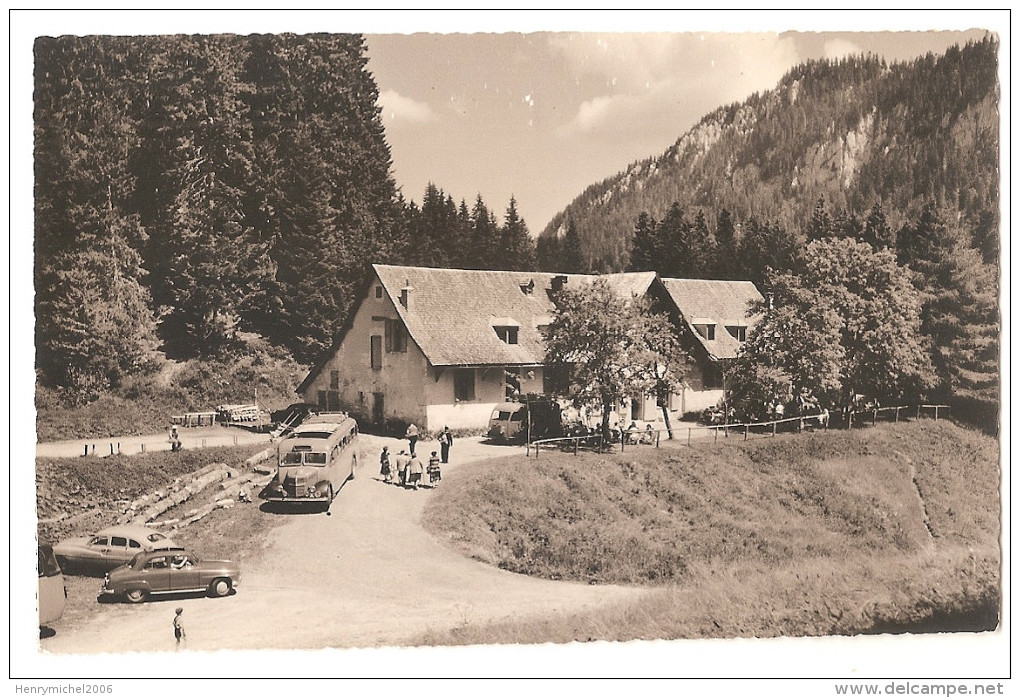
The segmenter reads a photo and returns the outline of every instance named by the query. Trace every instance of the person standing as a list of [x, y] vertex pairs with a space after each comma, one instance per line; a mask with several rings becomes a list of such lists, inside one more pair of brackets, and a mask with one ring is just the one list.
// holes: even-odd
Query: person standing
[[408, 480], [415, 490], [419, 489], [419, 486], [422, 480], [424, 469], [422, 462], [416, 455], [412, 455], [408, 468]]
[[395, 458], [397, 471], [401, 487], [405, 486], [407, 481], [407, 472], [408, 464], [411, 459], [407, 456], [405, 451], [401, 450]]
[[438, 487], [438, 482], [441, 478], [440, 458], [437, 455], [435, 451], [433, 451], [429, 460], [429, 463], [427, 467], [427, 472], [429, 476], [429, 485], [433, 487]]
[[414, 423], [411, 423], [407, 428], [405, 435], [409, 443], [409, 449], [411, 457], [415, 456], [415, 449], [419, 436], [418, 429]]
[[380, 473], [384, 478], [385, 482], [391, 482], [391, 469], [388, 448], [387, 446], [383, 446], [380, 456]]
[[444, 426], [444, 428], [440, 435], [439, 440], [441, 448], [441, 462], [445, 464], [449, 462], [449, 458], [450, 450], [453, 444], [453, 436], [448, 426]]
[[186, 637], [181, 616], [183, 612], [183, 608], [179, 607], [175, 611], [175, 615], [173, 622], [174, 635], [176, 640], [176, 645], [179, 650], [182, 642]]

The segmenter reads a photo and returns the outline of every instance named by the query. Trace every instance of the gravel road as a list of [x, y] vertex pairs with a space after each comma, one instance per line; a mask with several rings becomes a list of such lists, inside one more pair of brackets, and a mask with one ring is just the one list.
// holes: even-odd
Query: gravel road
[[[70, 457], [86, 455], [86, 448], [96, 456], [107, 456], [117, 452], [127, 455], [132, 455], [150, 451], [170, 450], [168, 433], [158, 434], [79, 439], [38, 443], [36, 447], [36, 457]], [[242, 429], [219, 426], [186, 428], [179, 429], [184, 449], [219, 446], [229, 446], [255, 443], [270, 442], [269, 434], [252, 432]]]
[[[363, 434], [361, 469], [337, 494], [330, 513], [288, 514], [289, 522], [272, 530], [261, 565], [243, 571], [237, 593], [222, 599], [199, 597], [156, 600], [137, 606], [118, 603], [102, 605], [97, 615], [73, 628], [64, 628], [42, 642], [42, 651], [57, 654], [84, 654], [133, 651], [158, 652], [175, 650], [171, 624], [175, 607], [183, 606], [188, 651], [373, 647], [392, 645], [425, 632], [500, 619], [576, 612], [635, 597], [643, 590], [624, 586], [598, 586], [536, 579], [510, 573], [464, 557], [433, 539], [417, 524], [426, 501], [439, 493], [428, 489], [414, 491], [383, 483], [377, 474], [376, 455], [384, 443], [398, 449], [403, 442]], [[473, 461], [519, 450], [482, 444], [476, 439], [458, 439], [453, 451], [453, 462], [444, 468], [445, 481], [467, 474]]]

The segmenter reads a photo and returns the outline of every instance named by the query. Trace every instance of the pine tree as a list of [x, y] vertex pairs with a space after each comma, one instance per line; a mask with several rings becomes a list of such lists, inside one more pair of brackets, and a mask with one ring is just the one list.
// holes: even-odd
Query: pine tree
[[739, 279], [741, 276], [737, 245], [735, 226], [729, 210], [724, 208], [720, 213], [717, 220], [715, 234], [716, 246], [715, 251], [714, 278], [723, 279]]
[[826, 209], [824, 198], [819, 198], [817, 202], [811, 218], [806, 229], [806, 235], [808, 242], [812, 241], [832, 237], [834, 233], [834, 228], [832, 219]]
[[474, 255], [474, 261], [473, 268], [482, 269], [499, 269], [498, 251], [500, 250], [499, 227], [493, 215], [486, 206], [480, 194], [476, 198], [471, 214], [472, 225], [471, 238], [471, 244]]
[[633, 234], [628, 269], [632, 271], [646, 271], [655, 270], [661, 257], [661, 251], [659, 247], [657, 235], [657, 222], [646, 212], [642, 212], [639, 216]]
[[864, 223], [860, 240], [869, 244], [876, 250], [895, 248], [895, 239], [892, 231], [887, 222], [881, 202], [876, 202], [871, 209]]
[[67, 399], [76, 405], [92, 401], [131, 373], [150, 368], [158, 359], [155, 320], [139, 250], [148, 237], [138, 215], [131, 211], [136, 181], [130, 165], [139, 147], [138, 124], [128, 110], [138, 70], [133, 54], [134, 39], [101, 40], [94, 37], [63, 37], [59, 39], [40, 39], [36, 44], [36, 255], [35, 259], [36, 315], [36, 362], [43, 380], [63, 388]]
[[560, 253], [561, 265], [560, 269], [565, 272], [572, 273], [582, 273], [587, 271], [587, 265], [582, 258], [581, 239], [575, 223], [572, 219], [568, 219], [567, 227], [564, 235]]
[[501, 250], [503, 254], [502, 258], [505, 263], [505, 268], [511, 270], [535, 270], [535, 247], [525, 222], [518, 214], [516, 200], [512, 195], [507, 209], [504, 223], [500, 230]]

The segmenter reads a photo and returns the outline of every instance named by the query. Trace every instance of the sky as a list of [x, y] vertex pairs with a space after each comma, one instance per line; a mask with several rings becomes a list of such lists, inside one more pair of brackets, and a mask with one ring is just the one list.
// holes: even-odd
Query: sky
[[[999, 32], [1002, 57], [1010, 56], [1008, 14], [1001, 11], [591, 11], [239, 11], [26, 10], [9, 13], [10, 238], [8, 268], [10, 404], [18, 407], [7, 415], [11, 434], [34, 434], [31, 400], [34, 390], [32, 331], [32, 42], [36, 36], [70, 34], [361, 32], [367, 36], [368, 68], [376, 77], [395, 179], [407, 198], [419, 201], [428, 181], [470, 204], [478, 193], [500, 218], [511, 196], [534, 234], [586, 187], [623, 170], [629, 163], [660, 154], [712, 109], [773, 87], [786, 71], [801, 61], [864, 51], [900, 61], [982, 35], [985, 28]], [[523, 665], [505, 661], [500, 651], [457, 656], [463, 664], [444, 664], [453, 673], [458, 665], [481, 675], [677, 676], [696, 669], [701, 675], [773, 675], [783, 656], [797, 656], [797, 668], [786, 676], [950, 675], [966, 656], [966, 676], [999, 675], [1004, 642], [968, 634], [947, 645], [933, 637], [911, 639], [916, 652], [887, 652], [884, 645], [860, 640], [783, 641], [736, 652], [731, 642], [721, 658], [697, 643], [684, 645], [681, 662], [671, 642], [644, 646], [589, 643], [580, 653], [556, 654], [556, 665], [540, 664], [543, 647]], [[105, 672], [91, 660], [67, 663], [40, 656], [28, 643], [14, 655], [20, 671], [32, 676], [102, 676]], [[357, 675], [400, 675], [406, 657], [375, 651], [329, 655], [328, 661], [358, 662]], [[31, 444], [22, 439], [11, 446], [12, 492], [31, 488]], [[224, 669], [211, 657], [181, 657], [174, 668], [185, 676], [221, 676]], [[30, 497], [12, 501], [11, 521], [34, 521]], [[1000, 108], [1004, 124], [1009, 124], [1008, 60], [1004, 60]], [[31, 559], [31, 547], [19, 538], [11, 540], [10, 559]], [[766, 695], [808, 695], [787, 683], [774, 691], [756, 685]], [[1009, 191], [1009, 159], [1003, 158], [1003, 190]], [[303, 675], [315, 675], [316, 665], [285, 657], [306, 667]], [[1009, 129], [1003, 129], [1003, 152], [1009, 154]], [[830, 684], [818, 686], [816, 694], [832, 691]], [[1008, 292], [1002, 308], [1008, 320]]]

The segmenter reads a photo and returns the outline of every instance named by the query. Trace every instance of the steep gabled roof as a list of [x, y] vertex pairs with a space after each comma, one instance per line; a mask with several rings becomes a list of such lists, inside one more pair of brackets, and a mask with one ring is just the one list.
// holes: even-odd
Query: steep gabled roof
[[[565, 277], [567, 286], [591, 283], [595, 278], [603, 278], [623, 296], [644, 295], [657, 278], [654, 272], [613, 274], [600, 277], [589, 275], [567, 275], [544, 272], [489, 271], [379, 265], [372, 266], [411, 336], [433, 366], [476, 366], [493, 365], [516, 366], [544, 364], [545, 350], [539, 327], [549, 323], [554, 311], [551, 295], [554, 277]], [[498, 336], [494, 327], [517, 327], [517, 344], [508, 344]], [[401, 304], [401, 292], [406, 287], [410, 288], [410, 311]]]
[[763, 301], [763, 297], [751, 281], [740, 281], [688, 279], [661, 279], [687, 325], [713, 324], [717, 326], [714, 339], [709, 340], [690, 327], [691, 333], [713, 359], [727, 359], [736, 357], [741, 343], [726, 331], [725, 326], [744, 326], [750, 329], [760, 320], [760, 314], [748, 315], [751, 304]]

